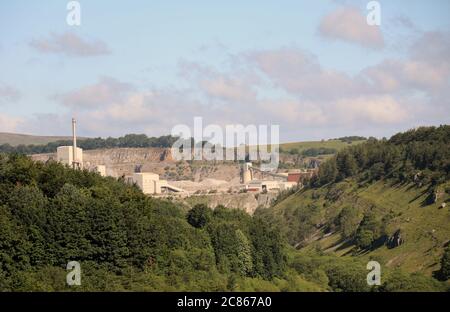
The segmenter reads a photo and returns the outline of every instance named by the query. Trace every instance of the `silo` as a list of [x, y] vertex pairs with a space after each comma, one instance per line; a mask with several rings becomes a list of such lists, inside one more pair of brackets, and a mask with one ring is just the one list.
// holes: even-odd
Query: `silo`
[[253, 179], [252, 175], [252, 171], [249, 169], [252, 167], [252, 163], [250, 162], [246, 162], [248, 163], [244, 163], [241, 170], [241, 176], [242, 182], [243, 184], [247, 184]]

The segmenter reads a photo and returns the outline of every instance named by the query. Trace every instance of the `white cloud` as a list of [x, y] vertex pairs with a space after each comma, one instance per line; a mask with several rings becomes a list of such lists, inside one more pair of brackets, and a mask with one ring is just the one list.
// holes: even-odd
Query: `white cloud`
[[247, 54], [249, 61], [255, 63], [256, 66], [278, 86], [298, 96], [308, 99], [332, 99], [360, 92], [365, 86], [365, 82], [354, 78], [342, 72], [322, 68], [315, 56], [309, 54], [302, 50], [294, 48], [282, 48], [277, 50], [272, 50], [258, 51]]
[[66, 93], [54, 95], [52, 98], [58, 100], [64, 105], [72, 108], [83, 109], [90, 109], [98, 107], [107, 106], [122, 100], [125, 94], [133, 90], [133, 86], [127, 83], [124, 83], [110, 77], [101, 77], [97, 83], [90, 85], [84, 86], [78, 89]]
[[362, 123], [369, 122], [373, 124], [380, 124], [378, 125], [401, 123], [405, 121], [410, 115], [405, 106], [401, 104], [391, 96], [385, 95], [370, 97], [362, 96], [357, 98], [343, 99], [337, 101], [333, 109], [333, 115], [339, 123]]
[[233, 102], [237, 101], [246, 102], [253, 101], [256, 97], [256, 93], [253, 87], [260, 82], [253, 73], [246, 70], [242, 70], [238, 68], [234, 68], [231, 72], [219, 72], [210, 67], [199, 65], [201, 64], [183, 61], [179, 63], [179, 71], [181, 76], [192, 83], [203, 92], [207, 96], [212, 99], [219, 99], [224, 101]]
[[229, 79], [223, 76], [219, 76], [214, 79], [204, 79], [199, 82], [201, 87], [209, 95], [207, 96], [216, 97], [228, 101], [243, 101], [251, 99], [254, 99], [256, 95], [255, 92], [250, 89], [249, 86], [242, 82], [243, 81]]
[[448, 89], [450, 76], [450, 60], [448, 56], [450, 53], [450, 34], [446, 33], [426, 32], [412, 45], [409, 51], [409, 58], [405, 59], [388, 59], [374, 66], [367, 68], [363, 72], [375, 87], [387, 92], [402, 90], [408, 92], [414, 89], [423, 91], [432, 94], [443, 89]]
[[375, 48], [382, 48], [384, 45], [384, 39], [378, 26], [371, 26], [367, 24], [366, 18], [357, 8], [345, 6], [347, 7], [340, 7], [325, 16], [322, 20], [319, 27], [319, 33], [325, 37], [332, 39], [338, 39], [358, 44], [364, 47]]
[[[232, 124], [279, 124], [283, 133], [289, 134], [289, 140], [302, 138], [333, 137], [350, 134], [373, 135], [386, 135], [392, 128], [396, 131], [416, 126], [425, 122], [429, 124], [447, 122], [450, 115], [449, 94], [449, 61], [446, 57], [447, 45], [440, 35], [424, 33], [404, 59], [387, 59], [354, 75], [323, 67], [315, 56], [295, 47], [256, 51], [231, 56], [233, 65], [223, 70], [197, 63], [181, 62], [179, 66], [180, 77], [185, 78], [186, 89], [168, 88], [153, 89], [139, 88], [113, 78], [100, 78], [97, 82], [53, 97], [69, 110], [66, 115], [46, 116], [46, 129], [52, 126], [56, 133], [69, 133], [70, 116], [75, 115], [80, 121], [80, 135], [91, 136], [116, 136], [131, 132], [161, 135], [169, 133], [173, 126], [180, 123], [191, 125], [194, 116], [202, 116], [205, 122], [221, 125]], [[27, 127], [38, 124], [38, 120], [32, 120]]]
[[10, 116], [6, 114], [0, 113], [0, 132], [16, 132], [18, 127], [23, 121], [23, 119], [18, 117]]
[[74, 57], [85, 57], [109, 54], [110, 51], [106, 43], [100, 40], [88, 40], [84, 39], [72, 32], [66, 32], [61, 34], [51, 33], [48, 38], [34, 39], [30, 42], [30, 46], [42, 53], [54, 53]]

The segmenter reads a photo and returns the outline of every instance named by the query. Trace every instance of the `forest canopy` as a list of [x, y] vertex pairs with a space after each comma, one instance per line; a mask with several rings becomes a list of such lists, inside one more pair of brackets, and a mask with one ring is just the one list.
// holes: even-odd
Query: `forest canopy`
[[[107, 138], [87, 138], [78, 140], [78, 147], [86, 150], [112, 148], [134, 148], [157, 147], [166, 148], [171, 147], [178, 138], [169, 135], [158, 137], [149, 137], [144, 134], [128, 134], [122, 137], [116, 138], [109, 137]], [[44, 145], [24, 145], [12, 146], [9, 144], [4, 144], [0, 145], [0, 153], [17, 153], [31, 155], [31, 154], [48, 153], [56, 152], [57, 147], [61, 146], [72, 145], [72, 140], [58, 140], [60, 141], [51, 142]]]

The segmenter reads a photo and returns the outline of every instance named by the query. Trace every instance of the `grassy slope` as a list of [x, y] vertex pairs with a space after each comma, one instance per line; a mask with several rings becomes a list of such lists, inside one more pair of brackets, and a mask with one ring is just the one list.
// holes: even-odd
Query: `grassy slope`
[[328, 140], [326, 141], [310, 141], [300, 142], [284, 143], [280, 144], [280, 146], [283, 150], [287, 152], [295, 148], [299, 150], [299, 152], [312, 148], [333, 148], [337, 150], [340, 150], [345, 147], [362, 143], [363, 141], [353, 141], [351, 144], [349, 143], [344, 142], [340, 140]]
[[321, 194], [320, 198], [315, 200], [311, 198], [313, 190], [307, 190], [291, 196], [273, 208], [280, 214], [290, 207], [315, 203], [322, 207], [322, 217], [337, 215], [345, 205], [357, 204], [363, 207], [375, 206], [375, 209], [385, 213], [391, 210], [395, 213], [396, 217], [387, 224], [387, 234], [392, 235], [397, 229], [401, 229], [405, 242], [401, 246], [391, 249], [384, 246], [366, 253], [357, 253], [354, 246], [342, 240], [340, 232], [336, 232], [326, 238], [322, 229], [316, 235], [318, 243], [305, 247], [306, 251], [319, 243], [322, 250], [345, 257], [357, 257], [363, 259], [375, 258], [383, 265], [390, 267], [401, 267], [404, 271], [415, 272], [419, 271], [429, 275], [439, 268], [439, 261], [443, 252], [443, 246], [450, 238], [450, 208], [439, 209], [440, 204], [449, 199], [447, 193], [434, 204], [423, 207], [422, 202], [426, 199], [425, 189], [419, 189], [412, 185], [395, 186], [383, 181], [379, 181], [366, 187], [359, 187], [354, 183], [350, 182], [344, 196], [336, 202], [323, 207], [326, 190], [322, 188], [315, 192]]
[[[69, 140], [72, 138], [68, 136], [39, 136], [20, 134], [10, 133], [6, 133], [0, 132], [0, 145], [8, 143], [13, 146], [22, 145], [20, 144], [29, 145], [44, 145], [48, 143], [53, 142], [60, 140]], [[78, 138], [81, 139], [83, 138]]]
[[[72, 138], [69, 136], [41, 136], [22, 134], [0, 132], [0, 144], [9, 144], [13, 146], [22, 145], [43, 145], [60, 140], [69, 140]], [[343, 148], [348, 146], [362, 143], [363, 141], [355, 141], [350, 144], [339, 140], [329, 140], [325, 141], [309, 141], [301, 142], [283, 143], [279, 145], [284, 151], [288, 152], [292, 149], [297, 148], [301, 152], [304, 150], [312, 148], [333, 148], [337, 150], [341, 150]], [[78, 139], [84, 139], [79, 137]]]

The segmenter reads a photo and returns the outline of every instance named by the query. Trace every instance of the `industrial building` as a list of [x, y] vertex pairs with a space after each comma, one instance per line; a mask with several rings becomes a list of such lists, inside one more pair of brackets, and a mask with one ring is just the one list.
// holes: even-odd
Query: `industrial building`
[[136, 172], [132, 175], [127, 177], [127, 183], [134, 183], [141, 189], [144, 194], [160, 194], [172, 192], [177, 193], [184, 192], [184, 190], [182, 189], [168, 184], [167, 180], [160, 180], [158, 174], [147, 172]]
[[57, 149], [57, 161], [72, 167], [75, 169], [83, 169], [83, 153], [82, 149], [77, 147], [76, 126], [76, 120], [72, 117], [72, 128], [73, 146], [59, 146]]
[[75, 169], [82, 169], [84, 168], [94, 172], [96, 172], [102, 176], [106, 176], [107, 174], [106, 165], [98, 165], [92, 166], [89, 162], [84, 164], [83, 157], [83, 150], [77, 146], [76, 125], [76, 120], [72, 117], [72, 134], [73, 142], [72, 146], [61, 146], [57, 147], [57, 153], [56, 157], [57, 161], [61, 163], [69, 166]]
[[318, 170], [315, 167], [314, 169], [310, 169], [300, 170], [296, 172], [289, 172], [288, 174], [287, 181], [292, 182], [303, 183], [305, 179], [306, 180], [311, 178], [315, 175], [316, 175]]
[[[282, 191], [297, 186], [300, 180], [300, 176], [290, 176], [290, 173], [275, 173], [271, 172], [263, 171], [258, 168], [253, 166], [251, 162], [247, 162], [242, 165], [241, 170], [241, 181], [244, 185], [246, 191], [256, 192]], [[259, 179], [254, 179], [255, 173], [259, 173], [264, 179], [257, 180]], [[264, 178], [266, 176], [270, 177], [270, 180]]]
[[246, 190], [252, 192], [261, 192], [263, 193], [273, 191], [281, 191], [289, 189], [296, 186], [298, 184], [295, 182], [280, 181], [272, 180], [251, 180], [246, 186]]
[[145, 194], [160, 194], [161, 192], [161, 186], [158, 174], [150, 173], [144, 173], [138, 172], [140, 173], [134, 173], [131, 177], [131, 182], [135, 183], [143, 192]]
[[[302, 170], [294, 172], [281, 173], [274, 171], [269, 172], [261, 169], [255, 166], [250, 162], [246, 162], [242, 164], [240, 173], [241, 183], [238, 187], [239, 191], [243, 189], [249, 192], [256, 192], [260, 193], [271, 192], [278, 192], [289, 189], [302, 184], [304, 179], [312, 176], [318, 170]], [[142, 172], [143, 165], [135, 165], [135, 172], [127, 176], [124, 176], [127, 183], [134, 184], [140, 188], [144, 194], [153, 195], [162, 195], [172, 193], [180, 193], [181, 196], [190, 193], [185, 190], [169, 184], [167, 180], [160, 180], [159, 174], [148, 172]], [[72, 119], [73, 146], [61, 146], [57, 148], [57, 160], [75, 169], [85, 169], [96, 172], [102, 176], [107, 176], [107, 167], [96, 160], [97, 165], [89, 162], [83, 163], [83, 150], [77, 146], [76, 127], [76, 120]]]
[[[57, 149], [57, 161], [72, 167], [75, 163], [77, 167], [82, 168], [83, 160], [83, 150], [80, 148], [75, 148], [75, 153], [73, 152], [75, 147], [71, 146], [59, 146]], [[75, 154], [75, 159], [74, 157]]]

